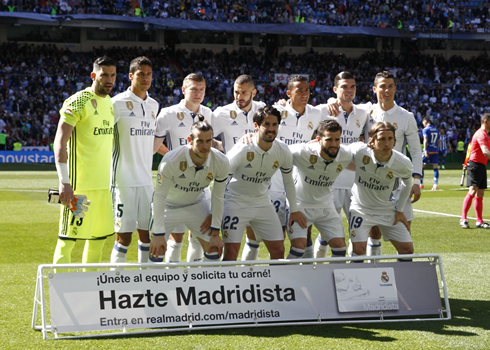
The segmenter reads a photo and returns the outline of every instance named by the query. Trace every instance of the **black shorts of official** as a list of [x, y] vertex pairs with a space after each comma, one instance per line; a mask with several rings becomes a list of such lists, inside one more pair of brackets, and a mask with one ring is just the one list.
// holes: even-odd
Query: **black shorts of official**
[[477, 162], [469, 161], [467, 167], [467, 187], [472, 186], [477, 187], [480, 189], [487, 189], [487, 172], [486, 165]]

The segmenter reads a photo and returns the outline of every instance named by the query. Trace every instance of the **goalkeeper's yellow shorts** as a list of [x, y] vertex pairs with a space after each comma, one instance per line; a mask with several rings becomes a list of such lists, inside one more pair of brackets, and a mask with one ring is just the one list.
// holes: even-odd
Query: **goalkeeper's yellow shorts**
[[89, 208], [84, 217], [79, 219], [75, 218], [70, 210], [66, 206], [61, 206], [61, 213], [59, 233], [59, 238], [78, 239], [95, 239], [102, 238], [114, 234], [114, 220], [112, 202], [112, 195], [110, 190], [84, 190], [83, 193], [74, 192], [75, 194], [86, 195], [90, 203]]

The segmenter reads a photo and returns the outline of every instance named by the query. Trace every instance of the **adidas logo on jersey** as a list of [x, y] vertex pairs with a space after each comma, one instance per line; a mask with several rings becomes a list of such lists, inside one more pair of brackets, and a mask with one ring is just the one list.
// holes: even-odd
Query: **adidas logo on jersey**
[[178, 126], [179, 127], [185, 127], [185, 125], [182, 121]]
[[131, 111], [130, 116], [136, 116], [134, 112], [132, 112]]
[[246, 168], [252, 168], [252, 166], [249, 162], [245, 167]]
[[310, 169], [315, 170], [314, 166], [312, 165], [311, 165], [307, 168]]
[[283, 121], [282, 120], [281, 125], [286, 125], [285, 121]]
[[235, 121], [232, 121], [234, 122], [230, 125], [237, 125], [239, 124]]
[[364, 171], [366, 171], [366, 168], [363, 166], [361, 166], [360, 169]]
[[186, 178], [185, 174], [183, 174], [179, 176], [179, 178], [184, 179]]
[[94, 115], [99, 115], [98, 111], [96, 110], [95, 109]]

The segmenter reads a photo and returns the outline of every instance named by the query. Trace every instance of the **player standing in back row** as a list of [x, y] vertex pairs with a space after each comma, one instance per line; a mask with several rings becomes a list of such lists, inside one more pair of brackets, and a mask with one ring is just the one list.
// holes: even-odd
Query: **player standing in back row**
[[430, 118], [426, 117], [421, 121], [424, 127], [423, 132], [423, 164], [421, 182], [420, 188], [423, 188], [424, 170], [425, 164], [429, 163], [433, 166], [434, 174], [434, 182], [432, 190], [438, 190], [439, 168], [438, 169], [439, 161], [439, 154], [441, 139], [440, 134], [438, 128], [432, 125]]
[[127, 251], [131, 242], [133, 231], [138, 230], [138, 262], [143, 263], [148, 262], [150, 241], [149, 232], [149, 225], [153, 192], [153, 185], [152, 170], [154, 137], [159, 104], [147, 94], [152, 82], [152, 62], [146, 57], [138, 57], [131, 61], [129, 69], [129, 78], [132, 84], [125, 92], [121, 93], [113, 98], [115, 123], [114, 132], [114, 145], [112, 163], [112, 184], [114, 200], [114, 208], [116, 240], [111, 256], [111, 263], [122, 263], [126, 262]]
[[[63, 205], [61, 212], [59, 236], [53, 259], [54, 264], [71, 263], [71, 253], [76, 241], [80, 239], [86, 241], [82, 259], [82, 263], [97, 263], [101, 261], [103, 248], [107, 236], [112, 235], [114, 226], [112, 210], [112, 198], [110, 190], [111, 155], [113, 140], [113, 132], [114, 120], [113, 105], [109, 95], [114, 85], [116, 78], [116, 62], [110, 58], [105, 56], [95, 60], [91, 74], [92, 86], [76, 93], [65, 101], [60, 111], [60, 119], [54, 142], [55, 161], [59, 179], [59, 199]], [[91, 202], [90, 211], [82, 218], [74, 218], [72, 211], [67, 207], [75, 200], [74, 195], [85, 195]]]

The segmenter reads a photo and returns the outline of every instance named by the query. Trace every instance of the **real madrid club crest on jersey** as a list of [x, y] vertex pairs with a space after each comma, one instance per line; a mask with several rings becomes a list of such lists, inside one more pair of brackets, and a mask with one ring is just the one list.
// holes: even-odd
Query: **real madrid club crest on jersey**
[[234, 110], [230, 111], [230, 118], [234, 120], [235, 119], [237, 118], [237, 114], [236, 111], [232, 111]]
[[184, 113], [182, 112], [178, 112], [176, 115], [178, 120], [182, 121], [184, 118]]
[[213, 178], [214, 178], [212, 173], [208, 173], [207, 178], [206, 176], [207, 181], [211, 182], [212, 180], [213, 182]]
[[248, 161], [250, 162], [254, 160], [254, 152], [247, 152], [247, 156], [246, 156]]
[[311, 121], [309, 121], [307, 127], [309, 130], [313, 130], [313, 122]]
[[275, 161], [273, 165], [273, 169], [278, 169], [279, 167], [279, 162], [277, 161]]
[[364, 165], [366, 165], [370, 163], [370, 157], [366, 155], [364, 155], [362, 161]]
[[317, 163], [318, 157], [317, 155], [312, 155], [314, 154], [310, 155], [310, 159], [309, 160], [312, 165]]
[[336, 172], [339, 173], [341, 172], [343, 168], [342, 165], [343, 164], [339, 164], [337, 167]]
[[358, 118], [356, 121], [356, 125], [359, 129], [361, 126], [360, 121]]
[[187, 168], [187, 166], [188, 166], [186, 161], [181, 161], [180, 163], [180, 167], [179, 167], [182, 172], [185, 172]]
[[129, 110], [132, 111], [134, 107], [132, 101], [126, 101], [126, 105]]
[[393, 177], [393, 172], [391, 171], [389, 171], [386, 176], [387, 179], [391, 180]]

